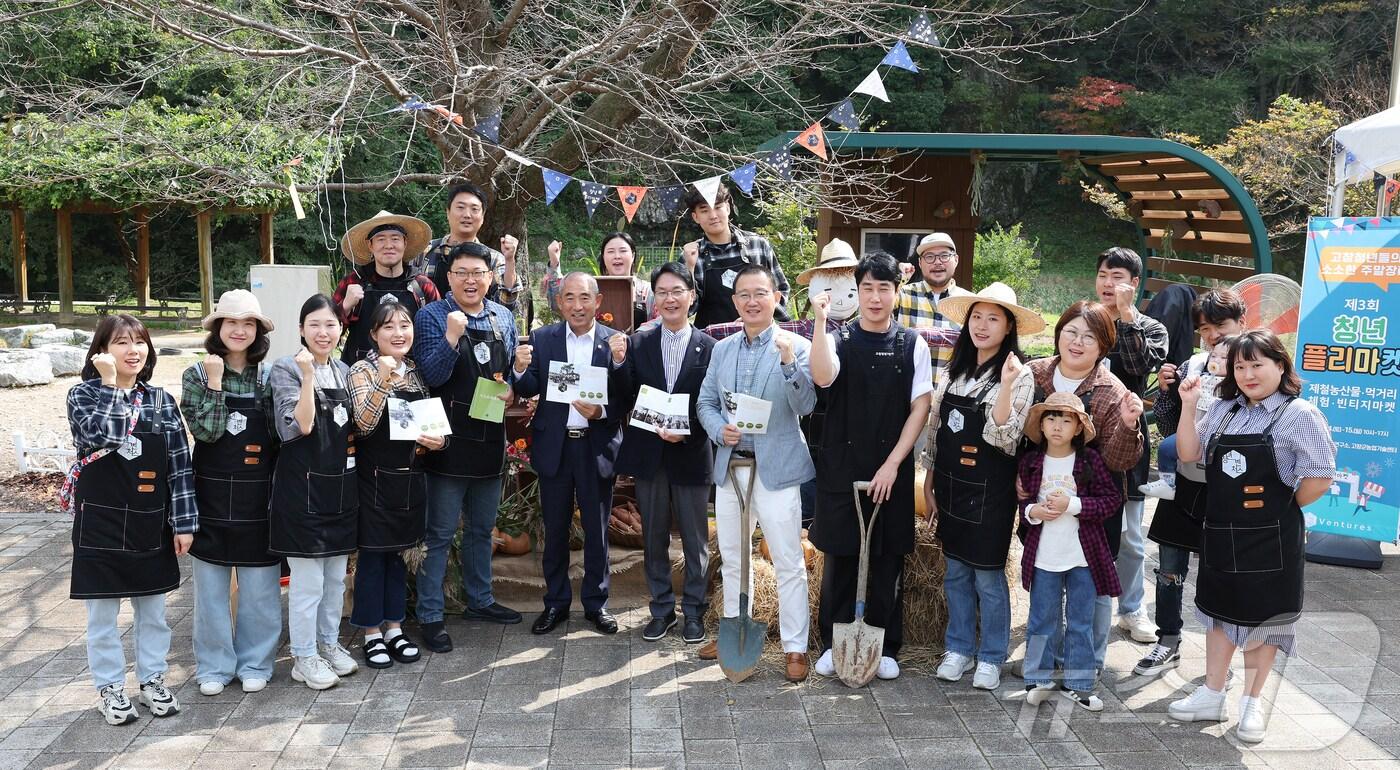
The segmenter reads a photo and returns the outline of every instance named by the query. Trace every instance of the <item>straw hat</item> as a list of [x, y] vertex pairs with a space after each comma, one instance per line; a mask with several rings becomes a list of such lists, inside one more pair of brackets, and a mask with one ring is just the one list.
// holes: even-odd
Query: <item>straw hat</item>
[[998, 305], [1013, 315], [1016, 321], [1018, 335], [1034, 334], [1044, 330], [1046, 325], [1044, 319], [1037, 313], [1018, 304], [1015, 290], [1001, 282], [993, 282], [975, 294], [954, 296], [939, 300], [936, 311], [959, 325], [965, 325], [967, 316], [972, 306], [977, 303], [989, 303]]
[[797, 282], [802, 285], [808, 285], [814, 273], [824, 270], [847, 269], [854, 269], [859, 263], [851, 245], [839, 238], [833, 238], [821, 251], [819, 262], [813, 267], [803, 271], [797, 276]]
[[1047, 411], [1060, 411], [1073, 414], [1078, 418], [1081, 426], [1083, 439], [1086, 444], [1094, 440], [1095, 432], [1091, 418], [1084, 410], [1081, 398], [1075, 394], [1064, 392], [1056, 392], [1048, 395], [1045, 400], [1032, 406], [1028, 413], [1024, 427], [1024, 434], [1032, 442], [1038, 444], [1041, 440], [1041, 430], [1040, 426], [1042, 415]]
[[201, 321], [202, 328], [211, 331], [216, 321], [223, 318], [240, 319], [252, 318], [260, 324], [266, 333], [274, 330], [274, 323], [262, 313], [259, 301], [253, 293], [247, 290], [237, 289], [224, 292], [219, 298], [212, 313]]
[[368, 265], [373, 259], [369, 246], [370, 234], [377, 228], [387, 225], [400, 227], [405, 234], [406, 242], [404, 252], [405, 259], [413, 259], [425, 250], [431, 239], [431, 228], [425, 221], [410, 216], [393, 214], [382, 209], [376, 216], [355, 225], [346, 232], [341, 241], [342, 251], [357, 265]]
[[956, 246], [952, 238], [949, 234], [941, 232], [935, 232], [923, 237], [917, 245], [916, 252], [920, 257], [926, 252], [936, 246], [945, 246], [956, 254]]

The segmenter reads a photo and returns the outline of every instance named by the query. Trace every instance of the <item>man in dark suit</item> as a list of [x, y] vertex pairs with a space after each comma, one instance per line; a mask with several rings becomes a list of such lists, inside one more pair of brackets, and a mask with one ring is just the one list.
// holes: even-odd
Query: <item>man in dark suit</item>
[[689, 435], [679, 435], [665, 428], [685, 421], [658, 414], [653, 424], [660, 427], [654, 432], [628, 424], [616, 465], [616, 473], [634, 476], [643, 525], [645, 566], [651, 597], [651, 620], [642, 632], [644, 640], [659, 641], [677, 622], [669, 547], [673, 520], [680, 530], [685, 560], [685, 576], [682, 603], [685, 620], [681, 635], [686, 643], [704, 642], [705, 591], [709, 557], [707, 506], [713, 468], [713, 452], [696, 410], [696, 396], [704, 379], [715, 340], [689, 324], [688, 314], [696, 294], [695, 280], [685, 265], [673, 261], [655, 268], [650, 281], [661, 322], [632, 334], [625, 364], [630, 387], [626, 404], [631, 407], [642, 385], [673, 394], [685, 394], [689, 405]]
[[549, 387], [549, 362], [567, 362], [576, 367], [595, 366], [609, 368], [608, 406], [576, 400], [568, 404], [541, 399], [532, 422], [532, 465], [539, 476], [542, 513], [545, 529], [543, 564], [546, 582], [545, 608], [532, 627], [534, 634], [548, 633], [568, 618], [572, 595], [569, 577], [569, 534], [576, 500], [584, 535], [584, 574], [580, 590], [585, 617], [604, 633], [616, 633], [617, 621], [605, 607], [608, 598], [609, 570], [606, 524], [611, 508], [615, 459], [621, 439], [620, 423], [625, 411], [618, 396], [627, 390], [625, 367], [626, 335], [596, 322], [600, 299], [597, 282], [587, 274], [575, 272], [563, 277], [557, 303], [564, 321], [543, 327], [531, 334], [531, 344], [517, 346], [514, 369], [516, 395], [532, 397]]

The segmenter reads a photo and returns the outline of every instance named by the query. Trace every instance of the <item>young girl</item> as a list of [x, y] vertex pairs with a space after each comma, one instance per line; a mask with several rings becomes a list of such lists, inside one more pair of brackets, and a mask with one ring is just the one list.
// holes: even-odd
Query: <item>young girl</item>
[[274, 472], [270, 510], [270, 552], [287, 557], [291, 572], [288, 605], [288, 627], [294, 664], [291, 678], [317, 690], [335, 686], [341, 677], [356, 672], [358, 665], [338, 640], [348, 556], [357, 547], [357, 487], [347, 365], [331, 356], [343, 330], [332, 299], [322, 293], [310, 297], [301, 307], [299, 327], [303, 348], [293, 356], [284, 356], [273, 365], [269, 378], [278, 433], [282, 441]]
[[[222, 294], [214, 311], [204, 321], [206, 358], [183, 373], [181, 406], [195, 441], [194, 458], [195, 489], [202, 525], [192, 547], [196, 595], [193, 641], [200, 693], [214, 697], [237, 676], [244, 692], [260, 692], [270, 679], [281, 634], [279, 560], [268, 552], [268, 501], [276, 437], [270, 418], [269, 395], [259, 366], [267, 352], [273, 323], [262, 314], [258, 299], [248, 290], [233, 290]], [[230, 584], [236, 568], [239, 593], [236, 627], [230, 620]]]
[[123, 725], [139, 718], [124, 690], [125, 660], [117, 622], [121, 598], [129, 598], [134, 613], [133, 632], [140, 703], [158, 718], [179, 713], [179, 703], [164, 683], [171, 632], [165, 620], [165, 594], [179, 586], [180, 574], [177, 557], [189, 551], [198, 520], [185, 427], [173, 397], [149, 383], [157, 358], [147, 329], [132, 315], [106, 316], [97, 326], [80, 382], [67, 393], [67, 413], [78, 458], [63, 484], [62, 505], [74, 515], [70, 598], [85, 600], [87, 611], [87, 647], [90, 672], [101, 699], [98, 709], [109, 725]]
[[364, 630], [363, 652], [367, 666], [379, 669], [420, 660], [420, 649], [402, 633], [401, 624], [406, 614], [406, 567], [399, 552], [421, 542], [425, 533], [426, 487], [423, 465], [425, 451], [443, 447], [444, 438], [421, 436], [415, 441], [391, 440], [387, 403], [392, 399], [407, 402], [428, 398], [428, 390], [410, 356], [414, 338], [413, 319], [407, 307], [394, 301], [380, 304], [369, 317], [369, 341], [375, 348], [349, 370], [349, 383], [358, 442], [357, 465], [359, 481], [359, 549], [354, 581], [354, 604], [350, 624]]
[[[1223, 377], [1228, 348], [1234, 336], [1224, 336], [1209, 351], [1201, 354], [1199, 359], [1194, 357], [1187, 363], [1185, 375], [1195, 374], [1200, 377], [1202, 395], [1196, 408], [1203, 415], [1217, 399], [1214, 394]], [[1158, 452], [1159, 480], [1139, 486], [1139, 490], [1148, 496], [1171, 500], [1175, 498], [1176, 486], [1176, 470], [1178, 462], [1176, 447], [1176, 437], [1174, 433], [1160, 441]]]
[[1025, 437], [1038, 446], [1022, 455], [1019, 466], [1019, 487], [1029, 493], [1019, 499], [1019, 508], [1028, 525], [1022, 560], [1022, 583], [1030, 593], [1025, 673], [1027, 702], [1038, 706], [1056, 689], [1052, 677], [1056, 656], [1053, 641], [1060, 618], [1065, 617], [1063, 696], [1090, 711], [1101, 711], [1104, 703], [1093, 691], [1096, 677], [1093, 627], [1096, 596], [1119, 596], [1121, 588], [1102, 522], [1115, 513], [1123, 502], [1123, 493], [1097, 451], [1085, 445], [1095, 437], [1094, 427], [1078, 396], [1058, 391], [1030, 409], [1025, 426]]

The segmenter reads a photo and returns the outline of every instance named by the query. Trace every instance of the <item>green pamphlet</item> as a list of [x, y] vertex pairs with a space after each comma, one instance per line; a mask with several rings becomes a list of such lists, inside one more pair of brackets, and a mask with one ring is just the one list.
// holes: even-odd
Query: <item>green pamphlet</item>
[[469, 416], [475, 419], [498, 423], [503, 423], [506, 404], [500, 397], [509, 390], [509, 384], [483, 378], [478, 378], [469, 410]]

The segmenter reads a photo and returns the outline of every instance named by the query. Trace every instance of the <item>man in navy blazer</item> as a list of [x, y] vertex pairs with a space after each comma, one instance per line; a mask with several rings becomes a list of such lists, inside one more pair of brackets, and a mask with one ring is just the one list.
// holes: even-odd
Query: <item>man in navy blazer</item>
[[634, 476], [643, 527], [645, 569], [651, 597], [651, 619], [643, 631], [643, 639], [657, 642], [678, 622], [669, 549], [673, 520], [681, 535], [685, 564], [682, 605], [685, 621], [681, 635], [686, 643], [703, 643], [706, 582], [709, 560], [707, 511], [713, 465], [713, 450], [697, 412], [697, 399], [716, 340], [690, 325], [688, 315], [696, 294], [695, 278], [683, 264], [671, 261], [656, 268], [651, 275], [652, 291], [661, 322], [631, 335], [626, 363], [630, 386], [626, 406], [630, 412], [642, 385], [670, 394], [684, 394], [689, 404], [687, 436], [660, 427], [654, 432], [628, 423], [616, 464], [617, 474]]
[[549, 633], [568, 618], [573, 596], [569, 579], [569, 534], [576, 499], [584, 535], [584, 571], [580, 591], [585, 617], [604, 633], [616, 633], [617, 621], [606, 608], [609, 585], [609, 561], [605, 527], [611, 510], [615, 459], [621, 440], [620, 422], [625, 413], [620, 396], [627, 391], [626, 370], [618, 364], [625, 359], [627, 336], [595, 321], [600, 302], [598, 286], [592, 275], [576, 272], [563, 277], [557, 303], [564, 321], [543, 327], [531, 335], [531, 344], [517, 346], [514, 369], [515, 393], [526, 398], [540, 394], [549, 384], [549, 363], [554, 360], [609, 369], [608, 402], [607, 407], [578, 400], [568, 404], [541, 399], [533, 419], [531, 464], [539, 476], [541, 505], [545, 531], [543, 565], [546, 582], [545, 608], [532, 627], [534, 634]]

